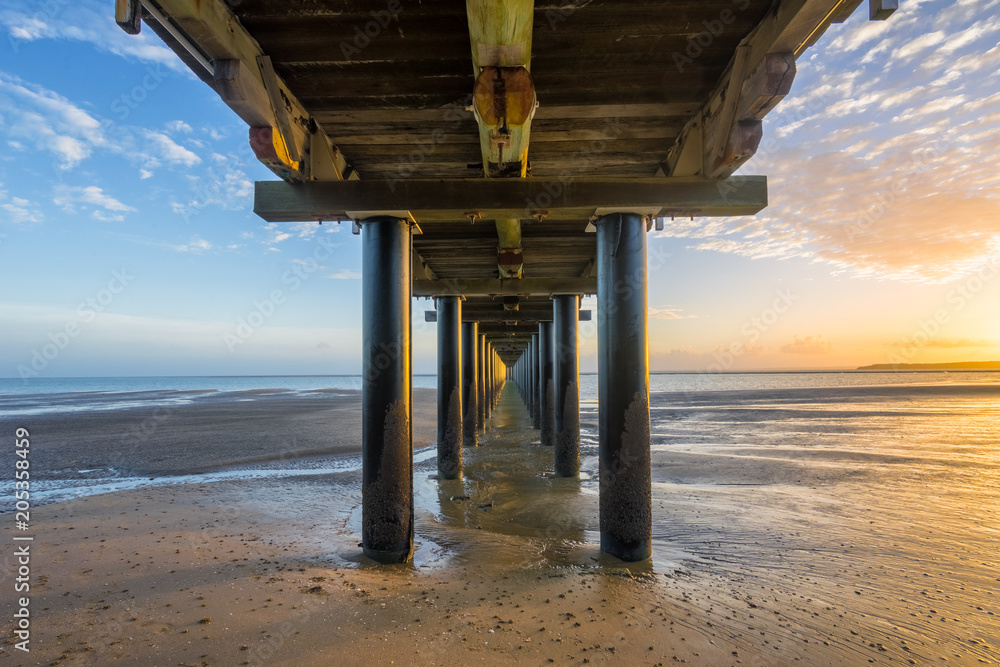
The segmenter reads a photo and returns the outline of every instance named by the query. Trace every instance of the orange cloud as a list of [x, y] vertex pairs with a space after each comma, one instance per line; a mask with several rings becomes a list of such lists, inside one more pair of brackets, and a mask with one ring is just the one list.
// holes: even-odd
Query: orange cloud
[[784, 345], [780, 348], [781, 353], [792, 354], [817, 355], [822, 355], [830, 353], [833, 349], [832, 343], [821, 336], [807, 336], [803, 338], [795, 336], [792, 342]]
[[648, 318], [653, 319], [662, 319], [666, 320], [683, 319], [692, 319], [698, 317], [695, 315], [685, 315], [680, 308], [668, 306], [660, 307], [647, 307]]
[[[943, 348], [949, 349], [960, 348], [991, 348], [996, 346], [997, 342], [992, 340], [978, 339], [932, 339], [920, 346], [922, 347]], [[914, 343], [901, 343], [897, 342], [890, 345], [894, 347], [908, 348], [913, 347]]]
[[1000, 95], [989, 81], [1000, 65], [1000, 46], [994, 46], [1000, 27], [982, 21], [981, 15], [964, 7], [934, 21], [935, 32], [928, 32], [926, 15], [895, 16], [892, 25], [858, 22], [819, 46], [817, 61], [836, 63], [836, 67], [803, 66], [796, 81], [796, 94], [788, 96], [765, 120], [765, 137], [757, 154], [741, 171], [768, 174], [770, 206], [756, 217], [670, 222], [663, 235], [697, 240], [691, 247], [753, 258], [806, 258], [852, 275], [931, 283], [948, 283], [1000, 258]]

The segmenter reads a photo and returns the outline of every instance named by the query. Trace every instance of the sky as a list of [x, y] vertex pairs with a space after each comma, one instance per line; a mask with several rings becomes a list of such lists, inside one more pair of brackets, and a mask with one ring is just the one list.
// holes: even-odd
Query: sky
[[[267, 224], [252, 213], [253, 181], [276, 178], [255, 160], [247, 144], [247, 127], [150, 32], [128, 37], [113, 22], [113, 2], [0, 0], [0, 344], [0, 377], [341, 374], [360, 373], [360, 239], [338, 224]], [[718, 371], [852, 368], [860, 365], [1000, 359], [1000, 127], [1000, 0], [904, 1], [888, 22], [868, 22], [864, 5], [844, 24], [834, 26], [799, 59], [793, 91], [765, 120], [761, 149], [738, 173], [768, 175], [770, 206], [755, 217], [674, 219], [648, 237], [650, 370]], [[436, 352], [435, 325], [422, 321], [430, 301], [414, 300], [414, 373], [434, 373]], [[597, 323], [581, 323], [581, 370], [596, 371]]]

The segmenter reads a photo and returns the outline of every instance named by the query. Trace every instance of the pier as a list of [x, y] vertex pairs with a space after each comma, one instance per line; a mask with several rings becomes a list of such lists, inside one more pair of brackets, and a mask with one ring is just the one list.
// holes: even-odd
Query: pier
[[[438, 474], [443, 480], [462, 477], [463, 449], [478, 446], [502, 395], [508, 401], [514, 384], [542, 446], [551, 450], [555, 475], [571, 478], [579, 473], [578, 321], [595, 316], [598, 324], [601, 549], [627, 562], [651, 556], [650, 443], [647, 307], [646, 235], [678, 217], [754, 215], [768, 205], [766, 176], [732, 175], [756, 152], [763, 135], [762, 119], [790, 92], [797, 60], [832, 24], [848, 18], [862, 0], [744, 0], [617, 2], [606, 0], [468, 0], [464, 3], [392, 0], [116, 0], [116, 21], [133, 35], [148, 25], [248, 126], [249, 149], [277, 178], [255, 184], [255, 211], [265, 222], [347, 223], [359, 237], [363, 262], [363, 553], [383, 563], [402, 562], [412, 557], [414, 533], [410, 325], [414, 296], [434, 300], [424, 317], [438, 326]], [[895, 9], [895, 0], [869, 0], [869, 17], [882, 21]], [[597, 295], [596, 315], [579, 307], [585, 295]]]

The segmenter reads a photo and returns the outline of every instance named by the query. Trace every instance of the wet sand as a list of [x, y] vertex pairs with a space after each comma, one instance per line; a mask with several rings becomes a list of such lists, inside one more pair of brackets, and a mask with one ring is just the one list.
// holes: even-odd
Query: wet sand
[[[105, 471], [110, 468], [122, 475], [172, 475], [210, 471], [226, 467], [360, 451], [361, 433], [360, 392], [348, 390], [297, 392], [275, 389], [228, 392], [145, 392], [115, 396], [115, 401], [147, 402], [155, 405], [121, 410], [99, 410], [5, 419], [11, 426], [30, 425], [33, 446], [32, 467], [47, 479], [78, 476], [80, 470]], [[414, 448], [432, 445], [436, 439], [436, 390], [417, 389], [413, 390]], [[191, 402], [178, 404], [162, 403], [179, 395]]]
[[[653, 401], [654, 559], [645, 564], [624, 564], [598, 554], [595, 410], [587, 403], [582, 480], [551, 479], [551, 451], [539, 446], [515, 393], [508, 390], [481, 447], [466, 451], [465, 479], [436, 481], [433, 457], [415, 466], [416, 552], [412, 566], [374, 566], [360, 555], [360, 475], [357, 471], [131, 490], [48, 505], [33, 511], [32, 654], [1, 649], [19, 665], [235, 665], [508, 664], [749, 665], [986, 664], [1000, 661], [1000, 462], [997, 458], [1000, 393], [995, 389], [895, 389], [881, 392], [745, 392], [745, 396], [656, 394]], [[6, 594], [1, 611], [8, 619], [12, 611]], [[432, 421], [433, 408], [415, 408]]]

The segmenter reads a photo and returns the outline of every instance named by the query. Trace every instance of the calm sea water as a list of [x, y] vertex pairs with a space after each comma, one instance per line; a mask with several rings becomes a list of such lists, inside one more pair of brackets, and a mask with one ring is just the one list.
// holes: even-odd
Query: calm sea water
[[[208, 394], [220, 399], [224, 393], [275, 390], [288, 391], [322, 398], [324, 392], [361, 390], [361, 377], [354, 375], [331, 375], [327, 376], [190, 376], [81, 378], [39, 378], [26, 381], [12, 378], [0, 378], [0, 415], [13, 416], [124, 409], [188, 404]], [[650, 376], [651, 392], [698, 392], [772, 390], [836, 387], [981, 383], [1000, 384], [1000, 372], [844, 372], [670, 373], [657, 373]], [[585, 374], [580, 377], [581, 401], [594, 404], [598, 393], [598, 378], [596, 374]], [[414, 375], [413, 388], [436, 388], [436, 377], [432, 375]]]

